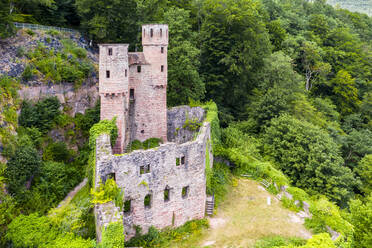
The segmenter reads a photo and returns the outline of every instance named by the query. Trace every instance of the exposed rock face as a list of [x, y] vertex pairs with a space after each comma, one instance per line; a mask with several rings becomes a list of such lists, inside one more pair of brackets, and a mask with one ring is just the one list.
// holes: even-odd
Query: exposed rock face
[[[112, 155], [109, 135], [101, 135], [96, 142], [96, 161], [95, 186], [97, 187], [100, 180], [105, 181], [109, 176], [114, 177], [118, 186], [124, 190], [125, 200], [130, 202], [130, 211], [124, 213], [124, 227], [127, 239], [135, 235], [135, 225], [140, 226], [145, 233], [151, 225], [160, 229], [170, 226], [179, 226], [190, 220], [203, 218], [205, 213], [206, 193], [206, 176], [205, 172], [206, 160], [206, 152], [209, 152], [210, 163], [213, 164], [213, 157], [211, 153], [210, 143], [210, 123], [204, 123], [196, 140], [181, 144], [171, 143], [166, 143], [154, 149], [146, 150], [138, 150], [129, 154], [117, 155]], [[102, 220], [100, 213], [96, 212], [97, 222]], [[145, 196], [149, 196], [149, 206], [145, 205]], [[101, 222], [101, 226], [106, 224]]]
[[179, 144], [187, 142], [193, 139], [196, 130], [191, 129], [190, 125], [186, 125], [188, 121], [194, 123], [194, 127], [196, 123], [202, 123], [205, 113], [204, 109], [200, 107], [195, 107], [191, 108], [190, 106], [181, 106], [168, 109], [167, 114], [167, 135], [168, 141], [175, 142]]
[[62, 104], [68, 105], [71, 109], [71, 113], [73, 116], [77, 113], [84, 113], [87, 108], [93, 108], [99, 98], [98, 91], [98, 87], [95, 83], [90, 84], [86, 84], [82, 85], [79, 89], [74, 89], [73, 84], [67, 83], [65, 84], [47, 85], [43, 84], [30, 86], [23, 86], [18, 92], [21, 99], [27, 99], [35, 101], [45, 97], [56, 96]]

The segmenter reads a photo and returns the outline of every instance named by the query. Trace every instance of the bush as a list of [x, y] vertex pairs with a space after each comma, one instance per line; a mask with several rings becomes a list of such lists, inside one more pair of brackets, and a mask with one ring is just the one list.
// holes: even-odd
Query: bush
[[291, 245], [295, 247], [302, 245], [303, 245], [307, 242], [305, 240], [298, 238], [289, 238], [278, 236], [269, 236], [262, 239], [258, 240], [255, 244], [254, 248], [266, 248], [277, 247], [287, 245]]
[[30, 29], [26, 29], [25, 31], [28, 35], [33, 36], [35, 35], [35, 32], [34, 31]]
[[15, 194], [18, 199], [21, 198], [23, 193], [26, 189], [27, 182], [30, 186], [33, 179], [39, 172], [42, 162], [38, 153], [32, 146], [24, 146], [18, 147], [14, 155], [10, 159], [7, 163], [7, 167], [4, 174], [6, 179], [8, 192], [12, 194]]
[[21, 46], [17, 48], [16, 52], [16, 56], [20, 58], [24, 56], [25, 56], [26, 52], [24, 47]]
[[43, 160], [48, 161], [63, 162], [68, 163], [71, 158], [71, 153], [64, 142], [53, 142], [49, 144], [48, 144], [43, 153]]
[[124, 205], [124, 193], [117, 185], [115, 181], [116, 180], [109, 178], [111, 179], [107, 179], [105, 183], [100, 182], [99, 188], [97, 189], [91, 189], [92, 200], [90, 201], [95, 204], [99, 203], [100, 204], [108, 202], [113, 201], [118, 208], [119, 206], [121, 211], [122, 210]]
[[123, 248], [124, 246], [124, 229], [123, 224], [122, 222], [118, 222], [116, 223], [110, 223], [107, 227], [103, 229], [102, 234], [102, 241], [100, 247], [105, 248]]
[[228, 191], [228, 186], [231, 185], [232, 181], [232, 175], [229, 168], [224, 164], [222, 163], [217, 163], [213, 165], [213, 169], [211, 171], [210, 182], [207, 186], [207, 193], [211, 195], [214, 194], [215, 198], [215, 203], [217, 207], [223, 200]]
[[33, 106], [29, 101], [23, 101], [22, 106], [21, 112], [19, 118], [19, 125], [26, 127], [34, 127], [38, 128], [40, 132], [45, 133], [49, 131], [52, 127], [57, 116], [60, 115], [60, 103], [57, 97], [50, 97], [39, 101]]

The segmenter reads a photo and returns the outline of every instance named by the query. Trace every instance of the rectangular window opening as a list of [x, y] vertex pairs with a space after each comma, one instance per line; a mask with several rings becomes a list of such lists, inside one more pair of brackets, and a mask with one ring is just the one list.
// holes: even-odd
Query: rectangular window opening
[[189, 191], [189, 186], [185, 186], [187, 187], [183, 187], [182, 190], [182, 198], [187, 198]]
[[164, 65], [161, 65], [161, 72], [165, 71], [164, 70]]
[[112, 48], [109, 48], [108, 51], [108, 55], [111, 56], [112, 54]]
[[180, 164], [180, 158], [176, 158], [176, 166], [179, 166]]
[[130, 100], [134, 100], [134, 89], [130, 89]]
[[144, 174], [145, 172], [145, 166], [140, 166], [140, 175]]
[[182, 156], [181, 159], [181, 164], [184, 165], [185, 163], [185, 156]]
[[153, 37], [153, 29], [150, 29], [150, 37]]
[[164, 193], [164, 202], [168, 202], [170, 199], [170, 189], [169, 188], [165, 188]]
[[125, 69], [125, 77], [127, 77], [127, 69]]
[[141, 66], [137, 66], [137, 72], [140, 73], [141, 71]]
[[164, 47], [161, 47], [161, 53], [164, 53]]
[[151, 194], [147, 194], [144, 199], [144, 204], [145, 208], [151, 208]]
[[108, 173], [107, 179], [114, 179], [112, 180], [116, 181], [116, 177], [115, 173], [110, 173], [109, 175]]
[[110, 78], [110, 71], [108, 69], [106, 72], [106, 78]]
[[145, 167], [145, 173], [150, 173], [150, 164], [147, 164]]
[[131, 200], [126, 200], [124, 203], [124, 212], [125, 214], [129, 214], [131, 211]]
[[160, 37], [162, 37], [162, 29], [160, 29]]

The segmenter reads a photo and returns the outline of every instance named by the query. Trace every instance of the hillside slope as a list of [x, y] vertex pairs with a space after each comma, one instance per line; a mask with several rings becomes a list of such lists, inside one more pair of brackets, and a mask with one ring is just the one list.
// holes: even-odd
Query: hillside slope
[[347, 9], [353, 12], [357, 12], [364, 13], [370, 16], [372, 16], [372, 0], [329, 0], [326, 2], [334, 6], [338, 6], [342, 8]]

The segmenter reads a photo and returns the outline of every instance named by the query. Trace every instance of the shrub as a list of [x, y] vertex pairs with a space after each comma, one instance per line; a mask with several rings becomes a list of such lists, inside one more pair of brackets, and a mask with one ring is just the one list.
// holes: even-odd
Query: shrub
[[16, 51], [16, 55], [17, 57], [21, 57], [25, 56], [26, 52], [24, 47], [20, 46], [21, 47], [18, 47]]
[[65, 162], [65, 163], [69, 162], [69, 161], [71, 157], [71, 153], [64, 142], [53, 142], [49, 144], [48, 144], [43, 153], [43, 160], [48, 161]]
[[143, 142], [143, 146], [145, 149], [149, 149], [157, 147], [162, 143], [162, 140], [158, 138], [150, 138], [148, 139]]
[[18, 248], [29, 247], [37, 247], [53, 240], [57, 237], [57, 232], [55, 228], [50, 224], [48, 217], [44, 216], [39, 216], [35, 213], [27, 216], [25, 215], [20, 215], [16, 218], [9, 224], [7, 233], [6, 238], [13, 243], [14, 247]]
[[26, 187], [26, 183], [32, 183], [33, 177], [37, 175], [42, 165], [42, 162], [37, 151], [33, 147], [29, 146], [22, 146], [18, 147], [14, 155], [10, 159], [7, 163], [7, 167], [4, 174], [6, 179], [8, 191], [12, 194], [14, 194], [18, 197], [22, 197], [21, 196]]
[[33, 36], [35, 35], [35, 32], [34, 31], [30, 29], [26, 29], [25, 31], [28, 35]]
[[56, 118], [60, 113], [60, 103], [57, 97], [50, 97], [39, 101], [33, 106], [29, 101], [23, 101], [22, 106], [21, 112], [19, 118], [19, 125], [26, 127], [34, 127], [38, 128], [40, 132], [45, 133], [51, 129], [54, 122]]
[[269, 248], [282, 246], [287, 245], [291, 245], [296, 247], [302, 245], [303, 245], [307, 242], [306, 241], [300, 238], [295, 238], [297, 237], [292, 238], [288, 238], [279, 236], [269, 236], [262, 239], [258, 240], [255, 244], [254, 248]]
[[110, 223], [107, 227], [102, 230], [102, 241], [100, 247], [105, 248], [123, 248], [124, 246], [124, 230], [123, 223], [121, 222], [118, 222], [114, 223]]
[[99, 204], [106, 203], [112, 201], [121, 209], [123, 208], [124, 200], [124, 193], [117, 185], [115, 181], [116, 180], [109, 178], [111, 179], [107, 179], [105, 183], [100, 182], [99, 188], [97, 189], [91, 189], [92, 200], [91, 200], [93, 204], [101, 203]]
[[34, 70], [32, 66], [31, 65], [27, 65], [24, 70], [22, 74], [22, 78], [24, 81], [28, 81], [32, 79], [34, 75]]
[[53, 29], [49, 30], [45, 33], [55, 37], [58, 37], [62, 34], [58, 31]]

